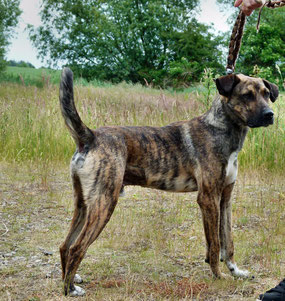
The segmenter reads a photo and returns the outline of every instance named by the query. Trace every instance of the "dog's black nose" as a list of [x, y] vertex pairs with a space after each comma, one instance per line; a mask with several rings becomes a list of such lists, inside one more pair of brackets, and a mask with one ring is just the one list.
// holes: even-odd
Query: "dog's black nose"
[[271, 124], [273, 124], [274, 116], [274, 112], [270, 109], [265, 109], [263, 112], [263, 119], [266, 123]]
[[274, 112], [272, 110], [268, 109], [263, 112], [263, 117], [266, 119], [272, 119], [274, 116]]

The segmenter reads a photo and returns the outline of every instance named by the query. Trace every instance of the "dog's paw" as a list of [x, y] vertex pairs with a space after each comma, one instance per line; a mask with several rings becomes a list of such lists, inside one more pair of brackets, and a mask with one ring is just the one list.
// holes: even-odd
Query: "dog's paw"
[[74, 283], [75, 283], [79, 284], [83, 282], [83, 281], [80, 275], [79, 274], [75, 274], [74, 279]]
[[73, 290], [69, 292], [69, 296], [74, 297], [81, 296], [85, 295], [85, 290], [78, 286], [74, 285], [74, 290]]
[[227, 265], [232, 275], [233, 276], [237, 278], [241, 278], [254, 279], [254, 276], [250, 274], [250, 272], [246, 270], [242, 270], [238, 268], [236, 264], [231, 262], [227, 262]]

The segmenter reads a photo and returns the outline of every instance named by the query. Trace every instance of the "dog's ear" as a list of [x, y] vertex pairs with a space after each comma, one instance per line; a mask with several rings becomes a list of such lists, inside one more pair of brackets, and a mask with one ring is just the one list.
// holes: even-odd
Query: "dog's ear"
[[228, 75], [224, 76], [215, 79], [216, 86], [218, 90], [220, 95], [228, 97], [232, 92], [234, 88], [240, 81], [240, 80], [237, 75], [233, 74]]
[[270, 100], [274, 103], [277, 98], [279, 94], [279, 91], [277, 85], [274, 84], [264, 79], [263, 80], [263, 81], [266, 87], [269, 89], [270, 93]]

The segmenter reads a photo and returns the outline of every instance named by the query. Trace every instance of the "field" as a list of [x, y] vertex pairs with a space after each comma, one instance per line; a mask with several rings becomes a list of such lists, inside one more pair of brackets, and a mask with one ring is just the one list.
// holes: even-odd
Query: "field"
[[[255, 280], [237, 280], [230, 277], [226, 268], [221, 264], [223, 272], [228, 276], [221, 280], [213, 280], [209, 267], [205, 262], [205, 244], [200, 211], [196, 202], [196, 193], [176, 194], [134, 187], [127, 187], [125, 197], [121, 198], [111, 220], [96, 242], [91, 246], [78, 271], [84, 281], [82, 285], [88, 294], [80, 300], [254, 300], [258, 295], [276, 284], [285, 276], [285, 172], [285, 99], [284, 94], [272, 105], [276, 115], [276, 123], [271, 127], [251, 130], [244, 147], [239, 156], [240, 172], [233, 196], [233, 220], [236, 260], [240, 267], [248, 269], [255, 275]], [[58, 85], [54, 85], [51, 79], [37, 86], [23, 75], [23, 82], [0, 82], [0, 207], [0, 300], [68, 300], [72, 298], [63, 298], [58, 247], [65, 238], [73, 211], [73, 203], [68, 163], [74, 150], [74, 144], [64, 125], [59, 109], [58, 98]], [[104, 125], [164, 125], [174, 121], [188, 119], [205, 111], [205, 91], [200, 88], [186, 93], [151, 89], [140, 86], [123, 83], [119, 85], [94, 85], [78, 82], [75, 88], [76, 105], [83, 119], [92, 129]], [[36, 80], [41, 81], [38, 74]]]

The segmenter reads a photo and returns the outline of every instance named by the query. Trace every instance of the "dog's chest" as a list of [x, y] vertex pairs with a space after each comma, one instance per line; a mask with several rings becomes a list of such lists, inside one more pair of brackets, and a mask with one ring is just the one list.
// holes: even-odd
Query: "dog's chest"
[[228, 185], [234, 183], [237, 177], [238, 169], [238, 163], [237, 158], [238, 152], [236, 151], [232, 153], [231, 152], [230, 158], [229, 156], [228, 163], [226, 168], [226, 172], [225, 185]]

